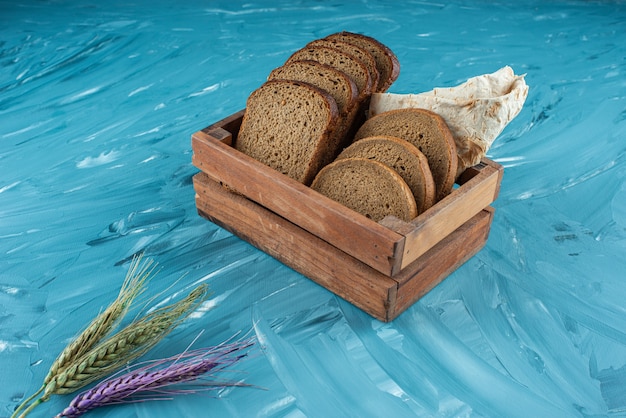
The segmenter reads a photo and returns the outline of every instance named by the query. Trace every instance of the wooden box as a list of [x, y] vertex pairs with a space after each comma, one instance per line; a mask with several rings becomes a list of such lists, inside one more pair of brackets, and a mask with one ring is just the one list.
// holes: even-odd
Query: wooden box
[[361, 215], [238, 151], [233, 146], [244, 114], [242, 110], [192, 135], [193, 164], [202, 171], [194, 176], [197, 209], [200, 215], [221, 226], [382, 321], [391, 321], [482, 248], [487, 239], [494, 211], [490, 205], [497, 197], [503, 171], [502, 166], [487, 159], [462, 173], [452, 193], [409, 223], [390, 216], [377, 223]]

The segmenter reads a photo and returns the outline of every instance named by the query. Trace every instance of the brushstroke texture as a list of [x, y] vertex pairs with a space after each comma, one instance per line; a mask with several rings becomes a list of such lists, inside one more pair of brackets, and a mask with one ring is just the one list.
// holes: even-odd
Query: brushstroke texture
[[[264, 354], [245, 360], [245, 381], [266, 390], [223, 391], [165, 402], [125, 405], [114, 411], [96, 410], [92, 416], [196, 416], [209, 410], [215, 416], [411, 416], [426, 417], [473, 416], [623, 416], [626, 410], [626, 151], [626, 8], [623, 2], [558, 2], [407, 1], [402, 4], [371, 0], [356, 2], [280, 1], [97, 2], [89, 5], [73, 0], [0, 2], [0, 368], [11, 384], [0, 384], [0, 416], [6, 416], [41, 380], [56, 354], [69, 342], [82, 318], [94, 317], [116, 294], [118, 279], [134, 255], [143, 253], [164, 267], [151, 286], [156, 305], [166, 303], [163, 294], [184, 294], [199, 283], [209, 283], [213, 295], [183, 327], [154, 349], [153, 358], [172, 356], [204, 329], [196, 344], [207, 347], [242, 330], [254, 329]], [[244, 107], [247, 95], [295, 50], [314, 38], [343, 29], [375, 35], [397, 52], [403, 69], [391, 92], [406, 93], [459, 84], [470, 77], [509, 65], [525, 77], [531, 89], [524, 109], [495, 142], [488, 156], [506, 166], [487, 247], [392, 323], [384, 325], [222, 229], [197, 216], [194, 203], [190, 134]], [[70, 399], [51, 399], [50, 410], [61, 410]]]

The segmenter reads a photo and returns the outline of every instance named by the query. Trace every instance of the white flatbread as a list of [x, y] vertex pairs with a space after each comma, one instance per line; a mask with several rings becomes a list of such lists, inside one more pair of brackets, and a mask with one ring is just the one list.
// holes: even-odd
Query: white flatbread
[[369, 117], [390, 110], [404, 108], [422, 108], [430, 110], [442, 116], [448, 125], [455, 140], [459, 161], [457, 175], [461, 173], [468, 167], [478, 164], [493, 142], [511, 120], [515, 118], [521, 110], [528, 94], [528, 87], [525, 82], [524, 75], [516, 76], [511, 67], [507, 66], [491, 74], [480, 75], [469, 79], [464, 83], [450, 88], [436, 88], [431, 91], [417, 94], [374, 93], [370, 100]]

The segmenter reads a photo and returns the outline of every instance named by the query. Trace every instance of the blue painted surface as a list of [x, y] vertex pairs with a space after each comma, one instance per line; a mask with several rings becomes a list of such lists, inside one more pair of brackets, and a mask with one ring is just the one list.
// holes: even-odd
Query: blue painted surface
[[[7, 417], [20, 400], [38, 387], [52, 361], [73, 336], [116, 295], [132, 254], [143, 251], [163, 267], [148, 289], [149, 294], [185, 292], [200, 281], [210, 283], [212, 309], [197, 315], [149, 354], [165, 357], [183, 349], [204, 328], [198, 344], [214, 344], [241, 330], [253, 330], [264, 347], [240, 365], [236, 377], [264, 389], [239, 388], [156, 403], [133, 404], [94, 412], [91, 416], [195, 416], [282, 417], [375, 416], [570, 417], [626, 415], [626, 80], [626, 4], [622, 2], [469, 1], [397, 3], [371, 0], [355, 2], [274, 1], [100, 2], [87, 3], [74, 0], [15, 2], [1, 0], [0, 9], [0, 413]], [[459, 84], [468, 78], [509, 65], [518, 73], [526, 73], [530, 90], [525, 108], [496, 141], [488, 156], [506, 166], [489, 242], [483, 250], [392, 323], [381, 323], [196, 214], [191, 176], [197, 171], [191, 164], [190, 134], [243, 107], [247, 96], [271, 70], [309, 40], [341, 29], [362, 32], [379, 38], [396, 52], [402, 65], [401, 75], [390, 91], [403, 94]], [[70, 402], [68, 397], [54, 397], [33, 416], [51, 416]]]

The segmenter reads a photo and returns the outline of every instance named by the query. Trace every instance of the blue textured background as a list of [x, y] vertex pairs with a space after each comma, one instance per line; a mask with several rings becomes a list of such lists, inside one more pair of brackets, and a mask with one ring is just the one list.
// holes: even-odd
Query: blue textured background
[[[622, 2], [468, 1], [434, 2], [202, 1], [0, 1], [0, 416], [8, 416], [22, 398], [37, 389], [52, 361], [73, 336], [116, 295], [132, 255], [142, 251], [163, 267], [147, 291], [153, 297], [174, 283], [168, 294], [185, 293], [198, 282], [208, 282], [214, 293], [207, 306], [148, 355], [169, 356], [181, 350], [204, 328], [197, 346], [215, 344], [241, 330], [255, 333], [261, 343], [255, 355], [240, 363], [234, 376], [260, 388], [243, 388], [99, 410], [93, 416], [181, 416], [294, 417], [367, 416], [576, 417], [626, 416], [626, 153], [626, 4]], [[196, 214], [191, 176], [198, 171], [191, 165], [190, 134], [244, 107], [246, 96], [294, 51], [313, 39], [342, 29], [374, 35], [395, 51], [403, 68], [391, 92], [406, 93], [459, 84], [470, 77], [511, 65], [517, 74], [525, 73], [530, 92], [524, 109], [496, 141], [488, 156], [506, 166], [490, 239], [483, 250], [392, 323], [381, 323]], [[53, 398], [32, 416], [51, 416], [70, 402], [68, 396]]]

